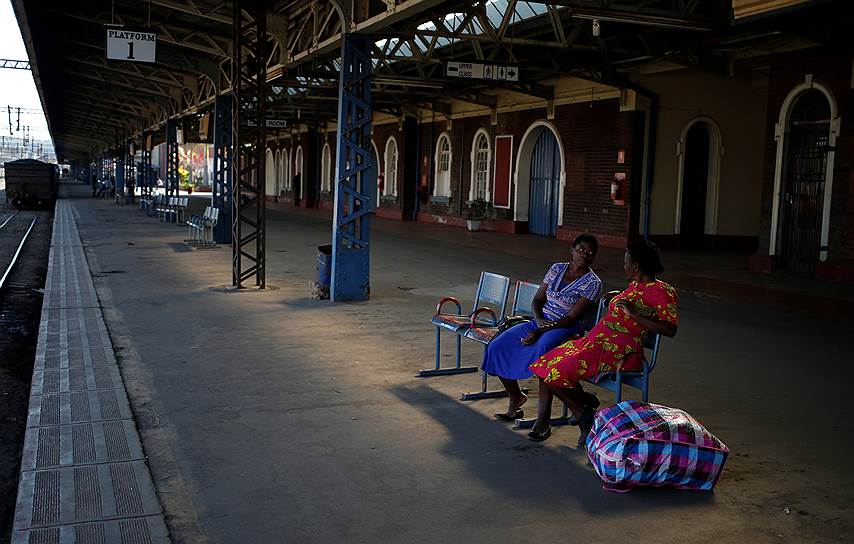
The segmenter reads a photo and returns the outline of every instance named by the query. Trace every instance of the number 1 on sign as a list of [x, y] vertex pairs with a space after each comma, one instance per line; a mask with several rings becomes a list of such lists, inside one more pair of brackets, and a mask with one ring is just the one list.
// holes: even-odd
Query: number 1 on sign
[[135, 58], [133, 52], [134, 43], [131, 41], [128, 42], [128, 47], [129, 51], [128, 54], [127, 59], [133, 59]]

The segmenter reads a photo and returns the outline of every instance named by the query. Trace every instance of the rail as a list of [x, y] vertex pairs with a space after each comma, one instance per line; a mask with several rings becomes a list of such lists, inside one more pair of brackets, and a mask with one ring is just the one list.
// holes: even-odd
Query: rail
[[[29, 227], [23, 236], [11, 260], [11, 261], [0, 280], [0, 289], [1, 291], [7, 279], [14, 267], [20, 254], [22, 249], [36, 222], [39, 217], [34, 217]], [[1, 228], [7, 224], [11, 218], [10, 216], [0, 227]]]

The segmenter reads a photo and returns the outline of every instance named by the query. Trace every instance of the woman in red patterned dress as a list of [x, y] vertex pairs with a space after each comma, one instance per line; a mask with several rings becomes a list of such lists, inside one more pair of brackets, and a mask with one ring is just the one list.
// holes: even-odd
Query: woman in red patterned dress
[[654, 276], [663, 271], [657, 247], [651, 242], [642, 240], [629, 244], [624, 257], [624, 269], [630, 286], [611, 300], [606, 313], [592, 330], [582, 338], [569, 341], [548, 352], [529, 366], [539, 379], [538, 418], [528, 437], [532, 440], [543, 441], [551, 435], [550, 423], [552, 398], [556, 396], [567, 405], [577, 419], [581, 434], [578, 444], [583, 445], [592, 426], [597, 402], [591, 400], [592, 395], [585, 395], [578, 386], [579, 382], [605, 372], [612, 372], [621, 367], [626, 371], [637, 371], [642, 367], [643, 353], [642, 340], [647, 331], [670, 337], [676, 335], [678, 322], [676, 290]]

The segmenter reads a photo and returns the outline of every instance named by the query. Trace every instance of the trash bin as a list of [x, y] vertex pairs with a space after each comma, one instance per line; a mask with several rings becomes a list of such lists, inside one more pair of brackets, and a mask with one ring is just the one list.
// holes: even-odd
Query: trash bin
[[321, 288], [329, 288], [331, 281], [332, 246], [331, 244], [318, 246], [317, 259], [317, 266], [316, 281]]

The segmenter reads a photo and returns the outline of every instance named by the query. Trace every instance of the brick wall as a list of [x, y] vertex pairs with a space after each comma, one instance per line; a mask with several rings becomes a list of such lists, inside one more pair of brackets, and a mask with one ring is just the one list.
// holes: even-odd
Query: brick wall
[[[566, 180], [563, 207], [563, 228], [569, 233], [588, 231], [615, 238], [612, 243], [623, 244], [628, 234], [631, 191], [639, 190], [640, 182], [635, 173], [635, 128], [643, 123], [642, 114], [631, 112], [620, 113], [617, 100], [603, 100], [590, 103], [559, 106], [551, 123], [556, 127], [565, 152]], [[471, 151], [475, 134], [481, 127], [490, 133], [493, 147], [495, 135], [513, 135], [513, 171], [515, 171], [518, 151], [525, 133], [534, 122], [546, 119], [546, 113], [544, 109], [498, 115], [497, 125], [491, 126], [489, 116], [453, 120], [450, 133], [452, 154], [451, 177], [452, 198], [447, 204], [429, 201], [421, 204], [421, 213], [464, 217], [471, 184]], [[436, 142], [448, 124], [444, 121], [422, 124], [420, 154], [432, 159]], [[628, 192], [624, 206], [614, 205], [610, 199], [610, 185], [614, 172], [626, 172]], [[497, 209], [495, 215], [497, 220], [513, 220], [515, 202], [511, 199], [511, 206], [509, 210]], [[625, 164], [617, 165], [617, 151], [625, 150]], [[432, 190], [433, 168], [432, 162], [428, 173]], [[515, 194], [515, 186], [511, 186], [511, 195]], [[642, 156], [642, 140], [638, 149]]]

